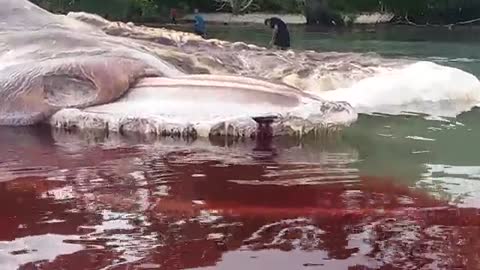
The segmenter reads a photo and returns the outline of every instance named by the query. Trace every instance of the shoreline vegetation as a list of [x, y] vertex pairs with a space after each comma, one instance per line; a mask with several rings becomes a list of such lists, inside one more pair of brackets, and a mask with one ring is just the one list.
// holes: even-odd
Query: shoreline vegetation
[[415, 26], [445, 26], [450, 28], [457, 25], [480, 24], [480, 1], [472, 0], [347, 0], [101, 0], [29, 0], [55, 13], [61, 13], [65, 14], [71, 11], [83, 11], [97, 14], [107, 19], [127, 22], [142, 23], [168, 23], [170, 19], [170, 10], [174, 7], [177, 11], [179, 21], [191, 21], [193, 9], [198, 8], [208, 22], [213, 23], [233, 24], [238, 23], [262, 23], [266, 17], [279, 16], [290, 24], [315, 24], [327, 26], [343, 26], [367, 24], [401, 24]]
[[[278, 16], [288, 24], [300, 25], [307, 23], [307, 18], [302, 14], [284, 14], [264, 12], [258, 12], [246, 14], [235, 15], [231, 13], [223, 13], [220, 12], [216, 13], [203, 13], [202, 15], [208, 23], [221, 24], [263, 24], [266, 18]], [[382, 24], [391, 22], [395, 14], [374, 12], [375, 13], [368, 13], [349, 15], [342, 15], [343, 19], [347, 22], [351, 21], [352, 24]], [[195, 15], [191, 14], [188, 14], [178, 19], [185, 21], [193, 21]]]

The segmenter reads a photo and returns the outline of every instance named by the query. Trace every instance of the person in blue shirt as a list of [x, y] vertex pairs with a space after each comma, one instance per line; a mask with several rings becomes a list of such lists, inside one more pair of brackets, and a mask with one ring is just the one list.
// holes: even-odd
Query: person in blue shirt
[[204, 18], [200, 15], [198, 9], [195, 9], [194, 11], [195, 15], [194, 19], [195, 19], [194, 31], [196, 34], [201, 36], [205, 38], [206, 36], [206, 27]]

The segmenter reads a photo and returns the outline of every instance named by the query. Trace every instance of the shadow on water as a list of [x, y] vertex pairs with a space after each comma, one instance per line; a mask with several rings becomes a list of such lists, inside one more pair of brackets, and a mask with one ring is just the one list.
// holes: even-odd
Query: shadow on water
[[[400, 179], [406, 174], [373, 176], [374, 167], [395, 168], [398, 160], [411, 159], [408, 154], [409, 145], [396, 146], [397, 141], [385, 142], [374, 136], [371, 140], [363, 136], [365, 129], [376, 130], [388, 125], [380, 121], [370, 122], [366, 116], [361, 126], [353, 127], [342, 137], [318, 141], [277, 138], [259, 143], [252, 141], [239, 142], [199, 140], [187, 142], [168, 139], [154, 140], [57, 133], [42, 129], [0, 129], [1, 160], [0, 167], [0, 266], [4, 269], [182, 269], [190, 268], [245, 269], [474, 269], [480, 264], [480, 217], [476, 208], [460, 208], [414, 187], [413, 182]], [[420, 177], [420, 173], [412, 170], [420, 159], [409, 162], [407, 175]], [[389, 120], [389, 125], [396, 128], [395, 134], [401, 134], [402, 125], [391, 124], [402, 119]], [[384, 147], [398, 153], [382, 153]]]

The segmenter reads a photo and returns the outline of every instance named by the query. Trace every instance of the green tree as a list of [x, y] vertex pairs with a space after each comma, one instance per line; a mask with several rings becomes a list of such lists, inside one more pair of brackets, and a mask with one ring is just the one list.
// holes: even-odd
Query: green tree
[[115, 19], [136, 19], [148, 17], [168, 18], [168, 11], [172, 6], [190, 13], [194, 8], [198, 8], [203, 12], [216, 12], [219, 6], [218, 1], [228, 4], [226, 10], [238, 13], [244, 11], [266, 11], [283, 13], [302, 12], [303, 3], [306, 3], [306, 14], [310, 17], [323, 18], [319, 21], [329, 22], [333, 19], [339, 19], [338, 13], [351, 13], [381, 11], [389, 11], [402, 18], [408, 16], [409, 20], [419, 23], [454, 23], [460, 21], [470, 20], [480, 16], [480, 0], [252, 0], [249, 6], [254, 9], [244, 9], [251, 0], [31, 0], [34, 2], [54, 12], [63, 13], [73, 10], [80, 10], [95, 13]]

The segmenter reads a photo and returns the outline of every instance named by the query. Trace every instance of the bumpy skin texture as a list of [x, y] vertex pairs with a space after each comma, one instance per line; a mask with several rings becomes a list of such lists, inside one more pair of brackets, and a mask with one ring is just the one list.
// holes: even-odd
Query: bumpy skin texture
[[99, 30], [84, 23], [62, 16], [51, 14], [24, 0], [0, 0], [1, 9], [0, 14], [0, 33], [2, 37], [0, 41], [0, 125], [21, 125], [34, 124], [45, 119], [61, 108], [74, 107], [80, 108], [114, 101], [124, 94], [139, 78], [169, 74], [181, 74], [176, 68], [143, 51], [139, 45], [131, 44], [120, 38], [108, 36]]
[[102, 57], [86, 57], [80, 60], [74, 59], [49, 60], [38, 63], [34, 62], [28, 62], [9, 66], [0, 72], [0, 124], [14, 125], [31, 124], [41, 121], [59, 109], [70, 107], [85, 107], [93, 105], [107, 103], [117, 99], [124, 94], [137, 79], [148, 74], [143, 64], [133, 60], [104, 56]]
[[150, 134], [157, 136], [184, 136], [189, 137], [206, 136], [255, 137], [258, 123], [252, 118], [263, 116], [275, 116], [277, 122], [272, 126], [274, 135], [302, 135], [315, 132], [321, 129], [333, 130], [340, 126], [348, 125], [357, 116], [348, 104], [327, 102], [288, 86], [240, 76], [202, 75], [186, 75], [173, 78], [147, 78], [140, 81], [125, 95], [116, 102], [87, 108], [82, 110], [62, 110], [51, 117], [50, 122], [52, 126], [72, 130], [100, 130], [105, 132], [134, 133]]
[[[0, 125], [29, 125], [48, 120], [54, 126], [67, 128], [72, 127], [105, 129], [118, 132], [137, 131], [141, 133], [155, 133], [160, 135], [181, 130], [205, 133], [205, 123], [213, 126], [207, 133], [215, 134], [230, 130], [223, 128], [220, 122], [240, 117], [242, 121], [234, 121], [234, 134], [250, 134], [256, 125], [250, 118], [280, 112], [285, 116], [285, 122], [295, 123], [294, 131], [300, 130], [298, 122], [312, 126], [328, 123], [339, 115], [346, 115], [347, 119], [341, 125], [349, 123], [357, 116], [348, 104], [342, 105], [339, 114], [329, 109], [334, 103], [317, 99], [299, 89], [283, 84], [240, 76], [225, 76], [229, 74], [250, 75], [245, 73], [246, 67], [218, 72], [212, 66], [232, 67], [228, 57], [204, 62], [190, 51], [193, 47], [207, 51], [204, 55], [208, 55], [226, 50], [220, 43], [213, 47], [191, 35], [187, 37], [185, 46], [166, 44], [153, 40], [123, 34], [126, 27], [136, 33], [140, 28], [127, 24], [112, 23], [98, 17], [53, 15], [24, 0], [0, 0], [0, 88]], [[243, 56], [237, 56], [232, 52], [249, 51], [259, 53], [261, 49], [248, 46], [232, 46], [221, 55], [229, 55], [238, 62], [243, 62]], [[241, 116], [234, 110], [230, 110], [228, 117], [219, 107], [227, 103], [242, 110]], [[304, 116], [302, 105], [306, 99], [315, 107], [314, 113]], [[136, 101], [140, 114], [125, 115], [125, 109], [131, 109]], [[204, 113], [210, 110], [218, 122], [212, 123], [210, 116]], [[185, 75], [199, 73], [202, 69], [213, 75]], [[108, 32], [116, 29], [121, 30], [118, 37]], [[171, 110], [166, 110], [158, 106], [161, 102]], [[188, 110], [182, 110], [182, 105], [189, 106]], [[145, 108], [142, 104], [149, 103], [151, 107]], [[195, 128], [190, 122], [197, 119]], [[283, 59], [277, 55], [273, 54], [274, 59]], [[145, 95], [149, 95], [153, 98], [145, 100]], [[184, 105], [184, 101], [190, 101], [189, 105]], [[171, 121], [182, 117], [181, 121]]]

